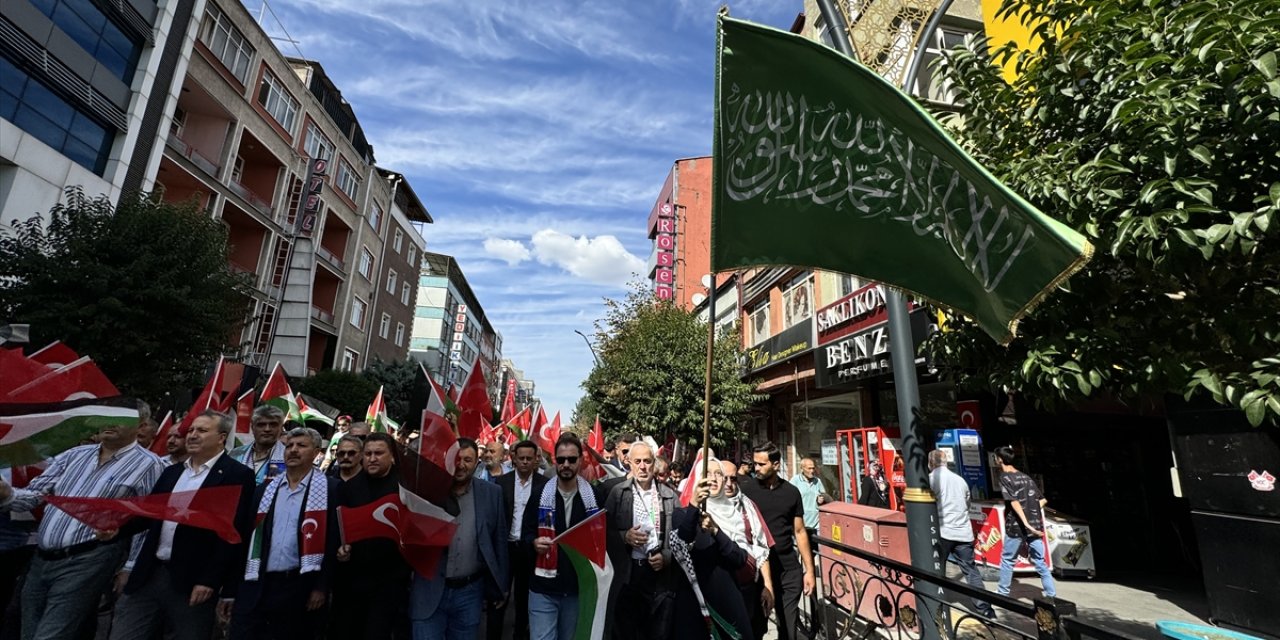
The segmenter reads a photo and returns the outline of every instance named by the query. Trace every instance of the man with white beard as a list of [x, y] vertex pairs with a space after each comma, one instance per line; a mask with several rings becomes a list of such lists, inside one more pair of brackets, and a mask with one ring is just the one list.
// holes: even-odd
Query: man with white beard
[[774, 598], [769, 560], [772, 538], [755, 503], [742, 494], [737, 484], [737, 469], [731, 461], [722, 461], [712, 458], [709, 465], [709, 477], [711, 481], [711, 494], [707, 501], [707, 511], [721, 531], [747, 553], [748, 561], [734, 577], [752, 621], [759, 616], [764, 616], [774, 607]]

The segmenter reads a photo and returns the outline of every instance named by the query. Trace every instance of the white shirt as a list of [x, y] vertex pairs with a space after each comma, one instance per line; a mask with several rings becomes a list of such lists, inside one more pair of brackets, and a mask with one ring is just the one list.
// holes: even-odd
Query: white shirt
[[[183, 470], [176, 482], [171, 492], [174, 493], [199, 489], [203, 483], [212, 467], [221, 456], [221, 451], [211, 459], [204, 463], [197, 466], [190, 457], [183, 465]], [[174, 535], [178, 523], [170, 521], [163, 521], [156, 552], [157, 559], [168, 562], [171, 558]]]
[[935, 468], [929, 475], [930, 484], [937, 502], [940, 530], [940, 537], [946, 540], [960, 542], [973, 542], [974, 534], [969, 518], [969, 507], [970, 493], [968, 485], [964, 478], [944, 467]]
[[647, 558], [648, 552], [660, 546], [660, 532], [661, 522], [660, 518], [662, 507], [661, 500], [655, 483], [651, 480], [649, 490], [645, 491], [638, 484], [633, 482], [633, 524], [648, 535], [648, 541], [643, 549], [637, 548], [632, 548], [632, 558], [641, 560]]
[[523, 515], [531, 495], [533, 475], [532, 473], [527, 480], [522, 480], [517, 472], [515, 477], [514, 490], [514, 506], [509, 531], [509, 541], [516, 541], [520, 540], [523, 523]]

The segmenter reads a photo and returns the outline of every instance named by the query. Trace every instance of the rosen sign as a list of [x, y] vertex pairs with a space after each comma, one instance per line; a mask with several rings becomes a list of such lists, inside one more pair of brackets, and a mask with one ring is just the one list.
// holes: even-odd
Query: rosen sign
[[657, 252], [656, 257], [656, 266], [654, 276], [656, 294], [659, 299], [668, 300], [672, 299], [674, 294], [673, 282], [675, 261], [674, 257], [676, 236], [674, 211], [671, 202], [665, 202], [659, 206], [655, 240]]
[[[816, 318], [819, 349], [816, 358], [816, 386], [820, 388], [837, 386], [878, 375], [892, 372], [884, 288], [880, 285], [873, 284], [862, 288], [818, 311]], [[926, 332], [926, 318], [917, 306], [912, 305], [911, 325], [914, 343], [920, 343]]]

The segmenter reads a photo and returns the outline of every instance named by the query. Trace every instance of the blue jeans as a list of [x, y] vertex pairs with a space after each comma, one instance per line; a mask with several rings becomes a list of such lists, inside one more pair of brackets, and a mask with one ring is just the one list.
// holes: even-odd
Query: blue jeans
[[578, 612], [578, 595], [557, 596], [531, 592], [529, 598], [529, 610], [530, 640], [572, 640], [576, 631]]
[[441, 596], [441, 600], [434, 613], [425, 620], [412, 620], [412, 632], [413, 640], [476, 640], [483, 612], [485, 580], [478, 580], [458, 589], [446, 588]]
[[[965, 581], [972, 587], [985, 590], [985, 586], [980, 573], [975, 565], [973, 541], [964, 542], [940, 539], [939, 544], [945, 567], [945, 563], [953, 560], [960, 569]], [[989, 616], [993, 611], [992, 605], [974, 597], [973, 602], [976, 611]]]
[[1019, 537], [1006, 537], [1003, 543], [1002, 556], [999, 572], [998, 593], [1002, 595], [1009, 595], [1012, 581], [1014, 564], [1021, 549], [1024, 545], [1028, 546], [1029, 556], [1041, 578], [1044, 595], [1051, 598], [1056, 596], [1055, 583], [1045, 560], [1045, 543], [1043, 538], [1028, 539]]

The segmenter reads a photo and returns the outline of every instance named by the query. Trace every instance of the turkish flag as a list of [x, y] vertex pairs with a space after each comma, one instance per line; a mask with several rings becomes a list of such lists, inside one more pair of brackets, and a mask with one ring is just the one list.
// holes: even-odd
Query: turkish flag
[[241, 542], [241, 536], [233, 524], [242, 488], [236, 484], [180, 492], [155, 494], [126, 498], [79, 497], [47, 495], [45, 501], [92, 528], [106, 530], [118, 529], [131, 518], [138, 516], [174, 522], [180, 524], [214, 531], [222, 539], [233, 544]]
[[561, 434], [560, 415], [557, 411], [553, 420], [549, 423], [545, 423], [534, 429], [531, 439], [540, 447], [553, 456], [555, 452], [555, 444]]
[[7, 403], [37, 403], [58, 402], [88, 398], [101, 398], [117, 396], [119, 392], [98, 367], [86, 356], [57, 369], [44, 369], [44, 375], [9, 391], [3, 401]]
[[446, 512], [402, 488], [399, 494], [390, 494], [363, 506], [338, 508], [338, 517], [344, 544], [370, 539], [381, 538], [396, 541], [405, 560], [420, 574], [428, 578], [434, 578], [442, 550], [449, 545], [455, 535], [457, 526]]
[[174, 425], [172, 411], [169, 411], [160, 422], [153, 440], [149, 449], [153, 453], [162, 457], [168, 454], [167, 445], [167, 439]]
[[29, 355], [28, 359], [34, 362], [40, 363], [50, 368], [58, 368], [73, 363], [81, 357], [73, 350], [59, 340], [52, 343]]
[[[456, 403], [462, 412], [475, 411], [479, 413], [485, 424], [493, 421], [492, 408], [485, 379], [481, 367], [480, 361], [478, 357], [473, 365], [472, 369], [461, 390]], [[468, 437], [476, 437], [476, 435], [468, 435], [462, 430], [460, 425], [459, 434]]]
[[605, 444], [604, 436], [598, 414], [595, 420], [594, 426], [586, 441], [587, 446], [597, 451], [603, 451]]
[[445, 418], [430, 411], [423, 411], [417, 450], [411, 455], [404, 457], [404, 467], [401, 471], [401, 484], [417, 495], [436, 504], [444, 504], [452, 485], [458, 448], [456, 435]]

